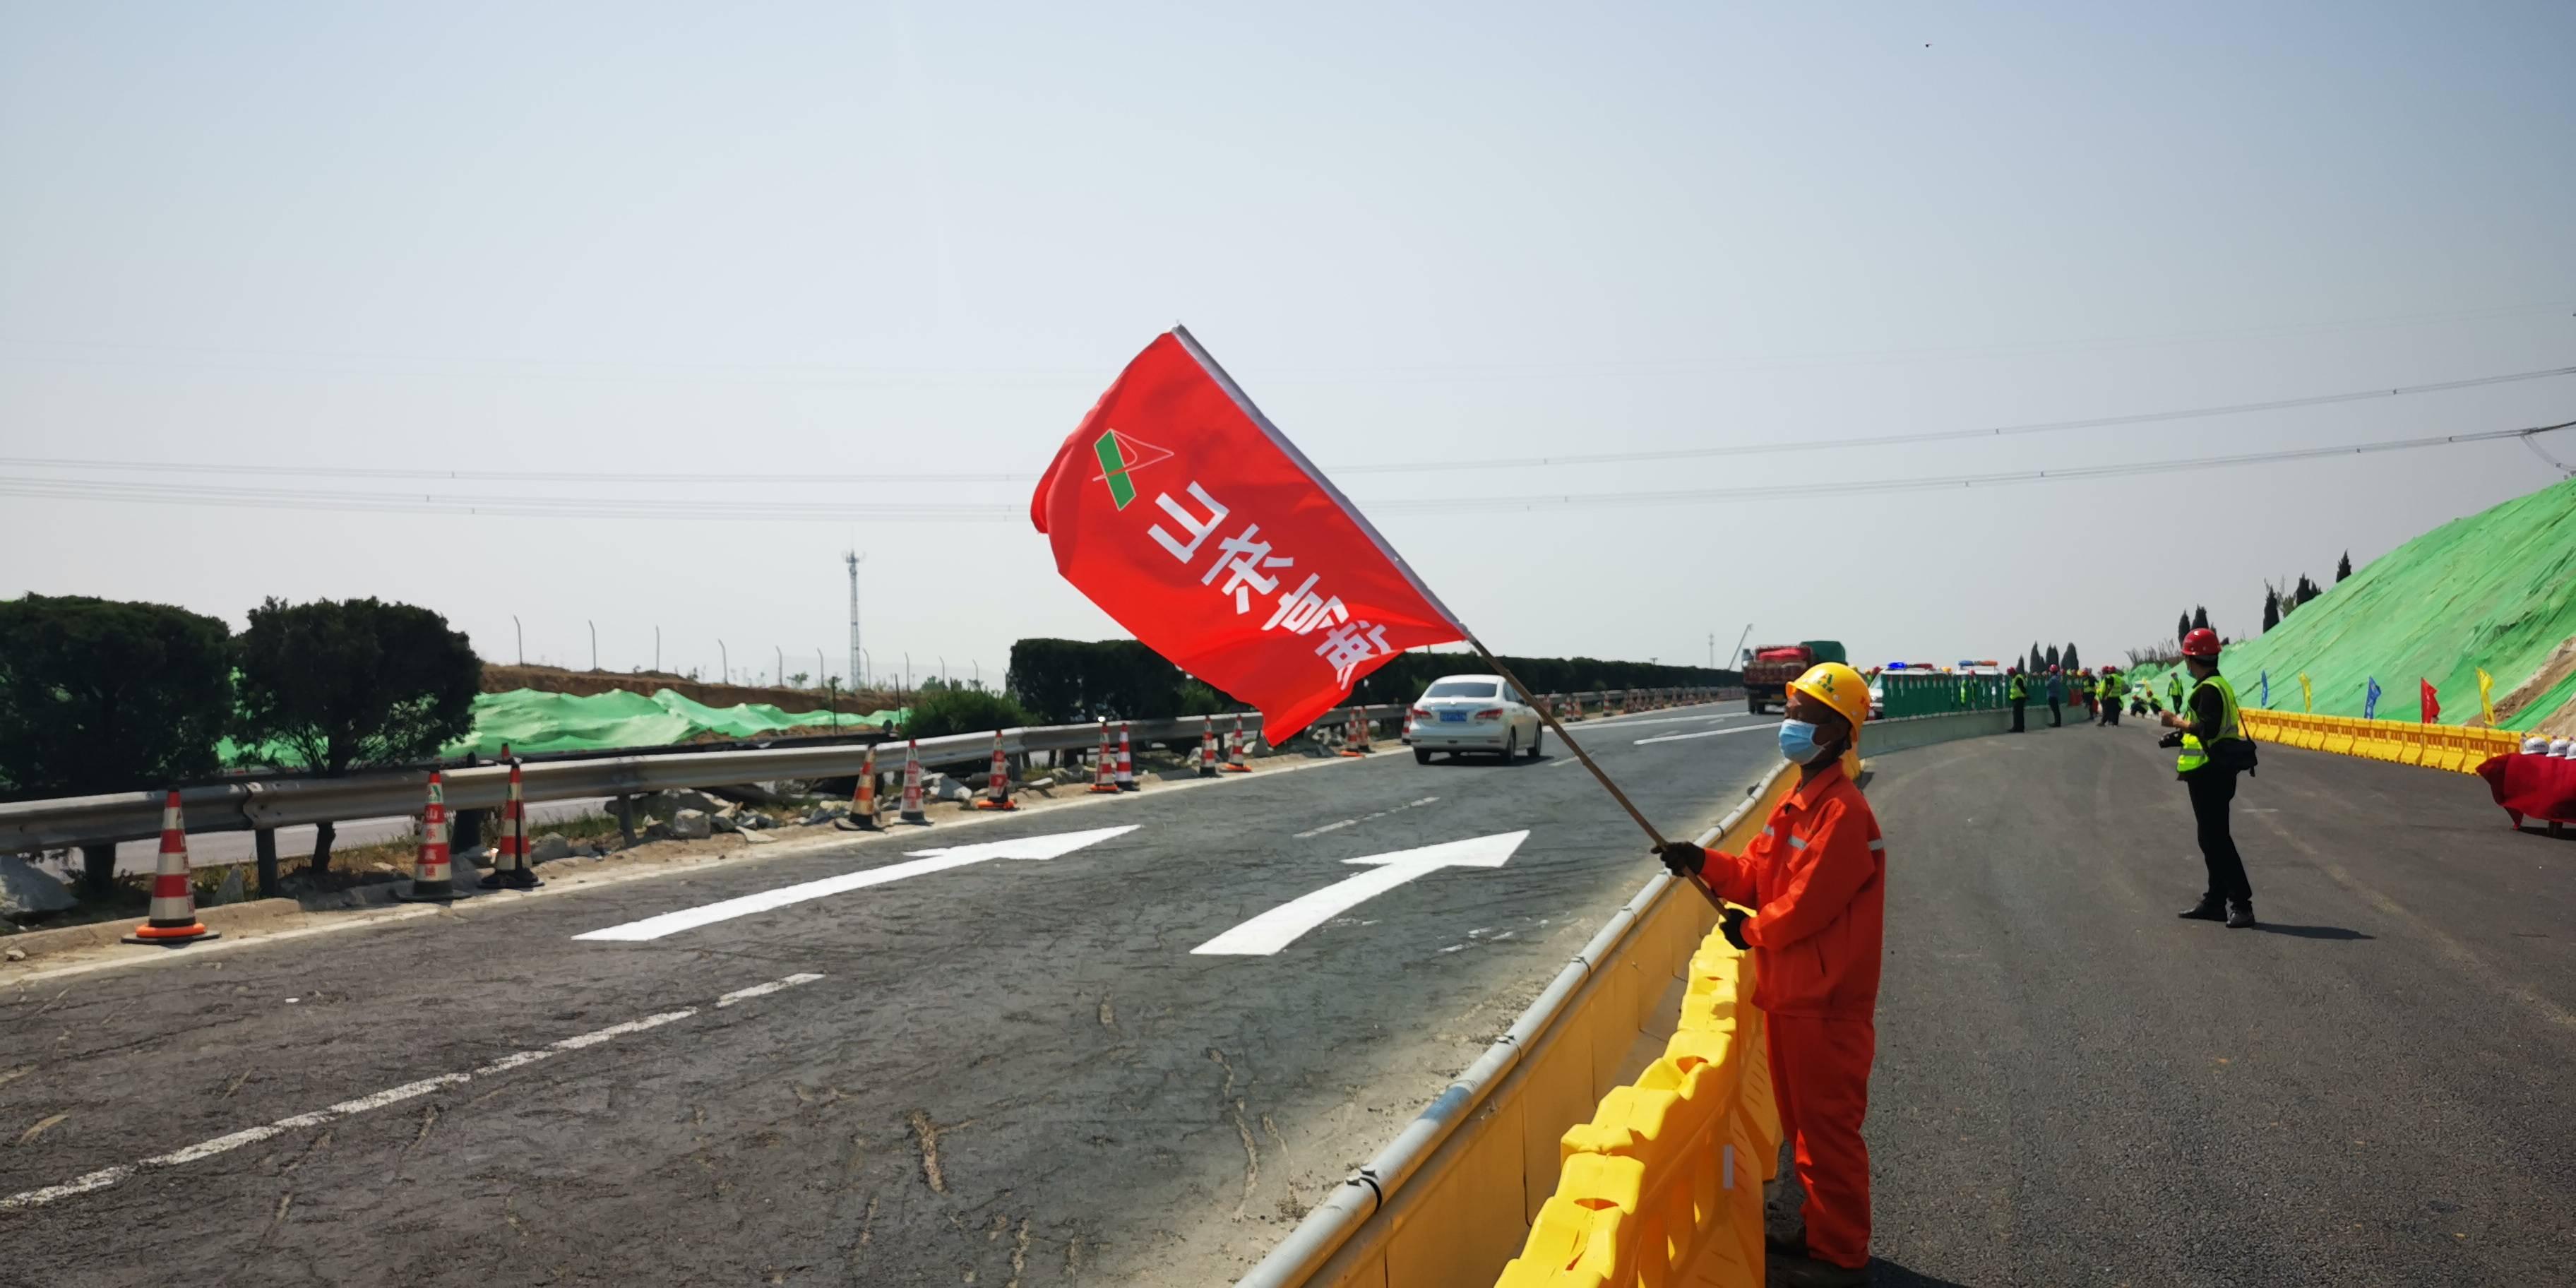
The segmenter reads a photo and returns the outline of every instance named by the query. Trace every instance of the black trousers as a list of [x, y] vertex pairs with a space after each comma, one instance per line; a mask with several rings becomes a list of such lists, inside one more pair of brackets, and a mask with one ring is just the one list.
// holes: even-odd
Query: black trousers
[[2060, 699], [2050, 698], [2048, 704], [2051, 720], [2051, 727], [2057, 727], [2062, 725], [2062, 717]]
[[2024, 717], [2024, 711], [2026, 704], [2026, 699], [2014, 699], [2011, 703], [2013, 720], [2010, 732], [2016, 733], [2025, 732]]
[[2236, 773], [2212, 767], [2206, 767], [2183, 776], [2195, 819], [2198, 841], [2208, 873], [2204, 899], [2250, 903], [2251, 891], [2245, 869], [2230, 831], [2229, 808], [2237, 790]]

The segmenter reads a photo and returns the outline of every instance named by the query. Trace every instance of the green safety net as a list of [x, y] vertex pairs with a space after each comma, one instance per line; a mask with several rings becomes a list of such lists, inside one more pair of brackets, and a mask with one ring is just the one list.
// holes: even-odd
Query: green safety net
[[735, 739], [755, 738], [792, 730], [811, 735], [840, 728], [901, 723], [906, 711], [880, 711], [861, 716], [824, 710], [789, 712], [768, 703], [712, 707], [665, 688], [648, 696], [620, 690], [587, 697], [522, 689], [476, 696], [473, 726], [467, 737], [442, 748], [442, 756], [459, 757], [472, 750], [488, 758], [497, 756], [504, 744], [521, 753], [674, 745], [714, 736]]
[[[900, 724], [910, 716], [908, 708], [858, 715], [828, 711], [789, 712], [768, 703], [710, 707], [666, 688], [648, 696], [620, 690], [589, 697], [523, 689], [478, 695], [473, 702], [473, 726], [465, 737], [440, 748], [440, 757], [454, 760], [472, 752], [495, 759], [505, 745], [519, 753], [667, 746], [695, 741], [757, 738], [792, 731], [799, 735], [827, 734], [834, 729]], [[290, 765], [297, 759], [284, 747], [244, 748], [225, 740], [218, 752], [225, 764]]]
[[[2420, 719], [2419, 679], [2433, 682], [2441, 706], [2440, 723], [2458, 725], [2482, 714], [2475, 671], [2488, 670], [2497, 701], [2537, 671], [2560, 644], [2576, 636], [2576, 478], [2430, 530], [2363, 567], [2256, 638], [2233, 640], [2220, 661], [2244, 704], [2294, 712], [2303, 710], [2298, 676], [2309, 675], [2316, 714], [2359, 717], [2373, 677], [2382, 689], [2375, 714], [2379, 719], [2412, 722]], [[2530, 729], [2576, 698], [2576, 674], [2570, 674], [2498, 724], [2506, 729]], [[2164, 696], [2168, 668], [2146, 666], [2135, 675]]]

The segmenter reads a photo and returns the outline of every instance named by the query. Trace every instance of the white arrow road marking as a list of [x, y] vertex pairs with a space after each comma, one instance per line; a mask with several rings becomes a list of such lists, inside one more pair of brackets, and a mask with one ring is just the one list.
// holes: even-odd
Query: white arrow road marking
[[652, 940], [716, 922], [747, 916], [841, 893], [996, 859], [1048, 860], [1135, 830], [1137, 825], [1115, 827], [906, 852], [916, 860], [795, 885], [664, 914], [577, 935], [576, 940], [639, 942]]
[[1497, 868], [1504, 865], [1530, 833], [1525, 830], [1346, 860], [1350, 864], [1373, 866], [1373, 870], [1309, 893], [1248, 920], [1192, 950], [1194, 955], [1273, 955], [1315, 927], [1357, 905], [1438, 869], [1449, 867]]
[[1732, 734], [1770, 730], [1778, 728], [1775, 724], [1765, 724], [1664, 735], [1636, 740], [1631, 745], [1645, 745]]

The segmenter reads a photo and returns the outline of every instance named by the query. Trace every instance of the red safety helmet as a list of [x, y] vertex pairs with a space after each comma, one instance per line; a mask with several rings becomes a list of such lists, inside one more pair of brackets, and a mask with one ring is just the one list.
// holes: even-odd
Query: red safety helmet
[[2214, 630], [2204, 627], [2193, 629], [2184, 635], [2181, 642], [2181, 651], [2185, 657], [2215, 659], [2220, 655], [2220, 642]]

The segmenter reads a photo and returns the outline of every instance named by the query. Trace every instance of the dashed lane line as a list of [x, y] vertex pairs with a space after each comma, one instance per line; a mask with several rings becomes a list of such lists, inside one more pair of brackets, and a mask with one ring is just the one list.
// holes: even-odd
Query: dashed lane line
[[[448, 1087], [670, 1024], [700, 1014], [699, 1008], [683, 1008], [566, 1038], [544, 1047], [513, 1053], [464, 1073], [442, 1074], [337, 1103], [325, 1108], [238, 1131], [134, 1162], [101, 1169], [56, 1185], [0, 1197], [0, 1212], [24, 1210], [116, 1185], [144, 1169], [175, 1167], [197, 1162], [295, 1130], [317, 1126], [390, 1106]], [[801, 973], [723, 995], [714, 1003], [718, 1008], [819, 980], [822, 974]]]
[[1778, 726], [1765, 724], [1664, 735], [1635, 740], [1632, 745], [1639, 746], [1773, 729]]
[[1436, 796], [1431, 796], [1364, 816], [1341, 820], [1296, 834], [1292, 839], [1307, 839], [1361, 823], [1372, 821], [1403, 810], [1429, 805], [1440, 799]]

